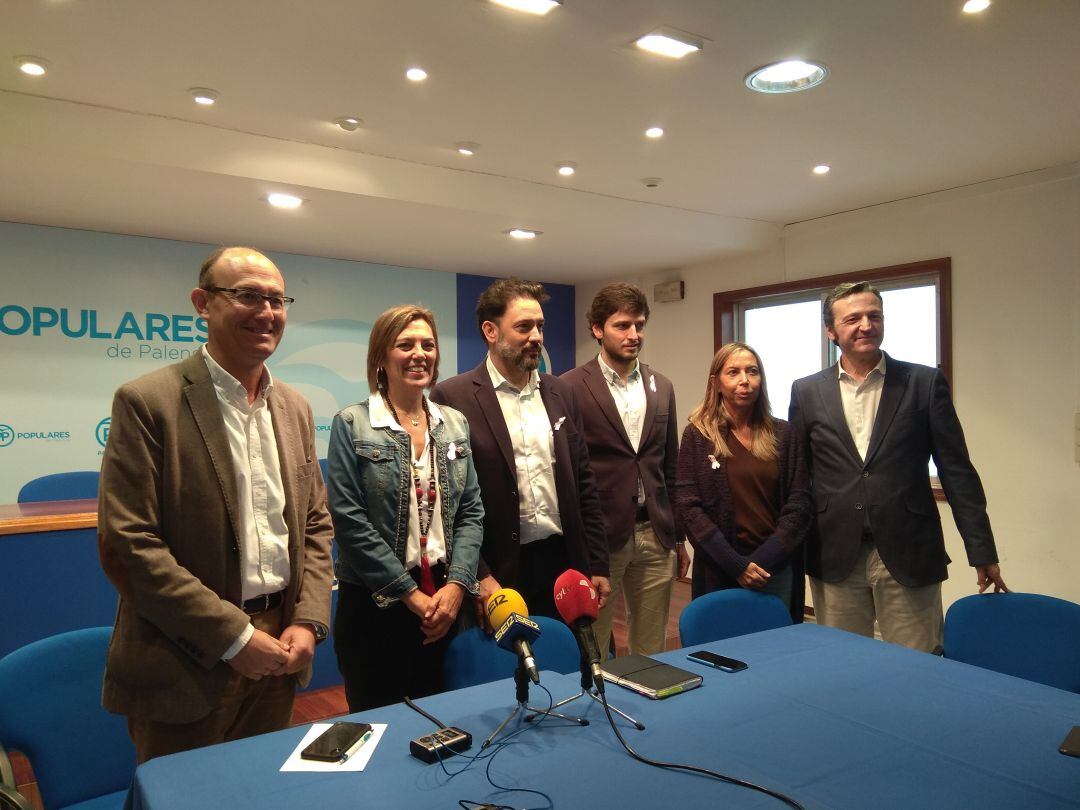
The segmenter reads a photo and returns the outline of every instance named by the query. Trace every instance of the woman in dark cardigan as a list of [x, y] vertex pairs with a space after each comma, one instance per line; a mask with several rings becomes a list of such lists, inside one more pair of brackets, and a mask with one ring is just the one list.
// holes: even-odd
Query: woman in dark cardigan
[[693, 598], [715, 590], [744, 587], [778, 595], [789, 607], [794, 622], [801, 622], [805, 595], [801, 544], [814, 516], [805, 459], [788, 423], [771, 416], [764, 372], [759, 356], [750, 346], [737, 342], [724, 345], [715, 355], [710, 368], [705, 398], [691, 414], [681, 442], [674, 503], [678, 518], [694, 548], [692, 587]]

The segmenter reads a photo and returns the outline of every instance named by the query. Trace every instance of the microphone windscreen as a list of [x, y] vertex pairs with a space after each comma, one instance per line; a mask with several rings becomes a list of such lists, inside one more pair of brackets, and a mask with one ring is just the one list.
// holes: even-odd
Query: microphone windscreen
[[589, 578], [585, 574], [570, 568], [557, 578], [554, 585], [554, 599], [556, 608], [564, 622], [570, 625], [583, 618], [595, 621], [599, 610], [597, 594]]
[[513, 589], [505, 588], [498, 590], [491, 594], [486, 605], [486, 611], [490, 625], [494, 630], [502, 626], [512, 613], [516, 613], [524, 618], [528, 618], [528, 609], [520, 593]]

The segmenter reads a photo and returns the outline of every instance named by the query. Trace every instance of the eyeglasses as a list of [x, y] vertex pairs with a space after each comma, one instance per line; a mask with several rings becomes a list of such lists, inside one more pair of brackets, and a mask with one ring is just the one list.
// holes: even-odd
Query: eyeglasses
[[275, 311], [287, 310], [291, 304], [295, 303], [295, 298], [275, 295], [267, 295], [251, 289], [235, 288], [224, 288], [216, 287], [205, 288], [208, 292], [225, 293], [229, 298], [242, 307], [250, 309], [260, 308], [264, 302], [269, 303], [271, 309]]

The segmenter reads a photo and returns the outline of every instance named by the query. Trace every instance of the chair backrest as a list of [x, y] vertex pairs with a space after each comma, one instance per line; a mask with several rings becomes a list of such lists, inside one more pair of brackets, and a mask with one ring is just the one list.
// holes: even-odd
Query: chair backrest
[[61, 807], [128, 789], [135, 769], [135, 753], [123, 717], [107, 713], [101, 706], [102, 680], [111, 627], [92, 627], [53, 636], [22, 647], [0, 660], [0, 745], [23, 752], [32, 765], [45, 808]]
[[[517, 665], [517, 655], [499, 647], [492, 638], [478, 628], [472, 628], [458, 634], [448, 647], [443, 664], [445, 688], [451, 690], [512, 677]], [[563, 673], [578, 672], [580, 656], [576, 640], [571, 630], [562, 621], [542, 616], [530, 616], [541, 628], [541, 635], [531, 644], [538, 668]]]
[[681, 643], [684, 647], [785, 626], [792, 624], [790, 612], [781, 599], [772, 595], [741, 588], [734, 588], [711, 592], [694, 599], [687, 605], [680, 616], [679, 627]]
[[96, 499], [98, 494], [99, 471], [75, 471], [46, 475], [30, 481], [23, 485], [17, 497], [17, 503], [27, 503], [49, 501]]
[[1033, 681], [1080, 693], [1080, 605], [1050, 596], [1026, 593], [993, 593], [967, 596], [953, 603], [946, 614], [944, 628], [944, 657]]

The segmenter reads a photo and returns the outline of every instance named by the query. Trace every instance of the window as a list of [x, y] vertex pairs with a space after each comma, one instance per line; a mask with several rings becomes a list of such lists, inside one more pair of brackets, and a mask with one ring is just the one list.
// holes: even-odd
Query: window
[[[950, 298], [951, 260], [946, 258], [714, 294], [714, 343], [716, 348], [733, 340], [742, 340], [757, 349], [767, 374], [768, 391], [773, 414], [786, 419], [792, 381], [834, 364], [839, 352], [824, 333], [822, 321], [822, 303], [828, 291], [841, 281], [871, 280], [882, 294], [886, 328], [882, 348], [896, 358], [940, 368], [951, 384]], [[931, 460], [930, 476], [937, 472]], [[934, 478], [935, 492], [940, 488]]]

